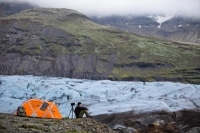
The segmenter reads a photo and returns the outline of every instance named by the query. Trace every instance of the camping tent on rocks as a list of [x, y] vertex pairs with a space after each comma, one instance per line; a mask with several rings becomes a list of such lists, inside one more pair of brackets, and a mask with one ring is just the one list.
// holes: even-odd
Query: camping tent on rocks
[[32, 117], [45, 118], [51, 118], [62, 119], [62, 117], [57, 106], [54, 102], [45, 101], [40, 99], [34, 98], [35, 99], [30, 99], [22, 103], [22, 105], [18, 107], [17, 112], [16, 110], [15, 115], [24, 116]]

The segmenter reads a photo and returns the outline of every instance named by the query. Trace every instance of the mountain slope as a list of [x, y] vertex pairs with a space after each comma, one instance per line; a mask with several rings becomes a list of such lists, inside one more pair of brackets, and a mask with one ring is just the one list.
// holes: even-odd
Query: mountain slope
[[122, 80], [145, 80], [149, 81], [156, 80], [175, 80], [199, 83], [200, 63], [199, 64], [200, 54], [200, 45], [186, 44], [166, 41], [153, 38], [144, 37], [114, 29], [107, 26], [103, 26], [95, 23], [82, 14], [72, 10], [64, 9], [48, 9], [40, 8], [38, 9], [26, 10], [14, 15], [6, 17], [0, 19], [0, 49], [1, 53], [0, 58], [0, 74], [27, 74], [53, 76], [63, 76], [73, 78], [105, 79]]
[[200, 44], [200, 19], [198, 18], [187, 18], [175, 16], [171, 16], [147, 15], [143, 15], [139, 16], [114, 16], [100, 17], [92, 16], [91, 19], [100, 24], [113, 26], [114, 27], [130, 32], [146, 36], [150, 36], [164, 39], [182, 42], [189, 42], [196, 43]]
[[5, 1], [1, 2], [0, 0], [0, 17], [1, 17], [14, 14], [24, 10], [31, 9], [33, 9], [35, 7], [37, 7], [28, 3], [22, 2], [17, 2], [11, 1], [13, 2]]

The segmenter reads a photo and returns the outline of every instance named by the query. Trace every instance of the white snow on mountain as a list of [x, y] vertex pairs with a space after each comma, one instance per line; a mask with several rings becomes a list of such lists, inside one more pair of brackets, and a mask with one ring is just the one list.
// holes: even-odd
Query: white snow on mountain
[[29, 75], [25, 76], [6, 76], [0, 75], [0, 113], [14, 113], [18, 107], [26, 100], [32, 98], [37, 98], [41, 99], [55, 102], [58, 106], [61, 113], [64, 117], [68, 116], [71, 108], [71, 103], [74, 102], [76, 103], [80, 101], [89, 108], [89, 112], [93, 115], [113, 113], [128, 111], [142, 112], [163, 110], [168, 111], [176, 111], [182, 109], [194, 109], [200, 107], [200, 85], [168, 82], [132, 82], [120, 81], [98, 80], [74, 79], [55, 77], [49, 77], [33, 76]]
[[173, 15], [151, 15], [147, 17], [151, 18], [158, 23], [159, 23], [158, 28], [161, 28], [162, 23], [163, 23], [173, 18]]

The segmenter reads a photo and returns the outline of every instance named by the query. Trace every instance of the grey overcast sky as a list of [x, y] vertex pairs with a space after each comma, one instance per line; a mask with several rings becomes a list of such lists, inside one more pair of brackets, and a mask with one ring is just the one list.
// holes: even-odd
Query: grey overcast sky
[[200, 0], [0, 0], [1, 1], [25, 1], [36, 4], [41, 7], [65, 8], [76, 10], [84, 14], [89, 15], [111, 15], [115, 14], [115, 15], [146, 14], [158, 14], [156, 13], [163, 14], [173, 15], [176, 14], [186, 16], [193, 16], [200, 17]]

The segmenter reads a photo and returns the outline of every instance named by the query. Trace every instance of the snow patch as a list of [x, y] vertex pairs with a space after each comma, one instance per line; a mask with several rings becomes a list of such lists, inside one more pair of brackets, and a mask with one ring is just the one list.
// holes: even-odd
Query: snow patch
[[163, 15], [152, 15], [148, 16], [148, 17], [153, 19], [155, 21], [159, 23], [160, 24], [156, 27], [161, 28], [162, 23], [163, 23], [173, 18], [173, 15], [165, 15], [167, 16]]

